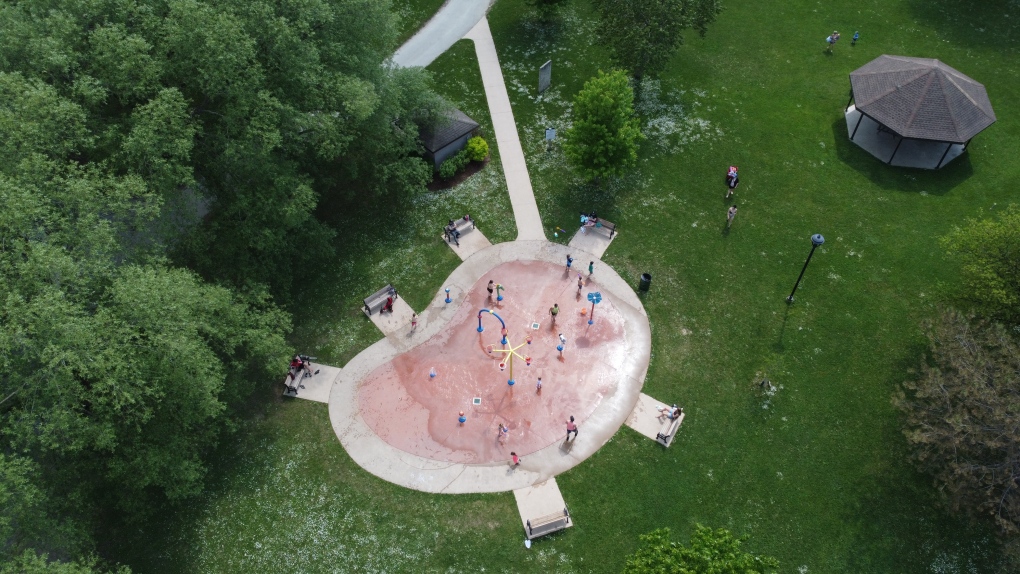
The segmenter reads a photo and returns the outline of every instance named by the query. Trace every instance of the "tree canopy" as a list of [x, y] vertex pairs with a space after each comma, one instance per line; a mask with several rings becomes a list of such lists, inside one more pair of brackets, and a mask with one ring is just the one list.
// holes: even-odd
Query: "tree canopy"
[[627, 559], [623, 574], [763, 574], [774, 571], [780, 566], [775, 558], [751, 554], [741, 548], [742, 540], [724, 528], [714, 529], [697, 524], [688, 546], [670, 540], [670, 529], [662, 528], [640, 536], [642, 546]]
[[[95, 515], [119, 510], [137, 516], [155, 500], [181, 501], [201, 491], [207, 456], [247, 397], [286, 367], [290, 316], [274, 302], [287, 297], [293, 279], [310, 259], [328, 252], [333, 231], [314, 216], [319, 197], [334, 196], [350, 201], [374, 195], [412, 193], [430, 176], [429, 166], [416, 156], [418, 127], [443, 107], [425, 72], [385, 66], [397, 38], [388, 2], [375, 0], [307, 0], [297, 3], [272, 0], [25, 0], [0, 4], [0, 563], [19, 560], [27, 571], [47, 568], [49, 554], [62, 558], [88, 552]], [[69, 573], [92, 563], [61, 562]]]
[[600, 71], [598, 76], [589, 80], [575, 97], [573, 107], [573, 124], [565, 131], [563, 148], [568, 159], [587, 178], [597, 180], [601, 178], [617, 176], [636, 164], [638, 143], [643, 136], [640, 131], [640, 124], [634, 113], [634, 94], [626, 74], [621, 71], [606, 73]]
[[981, 315], [1000, 320], [1012, 325], [1020, 324], [1020, 207], [1012, 204], [995, 219], [970, 219], [961, 227], [957, 227], [942, 240], [943, 246], [951, 257], [960, 264], [963, 283], [962, 288], [957, 291], [958, 297], [974, 307]]
[[1000, 530], [1012, 543], [1014, 557], [1020, 530], [1020, 372], [1020, 346], [1002, 326], [952, 309], [944, 309], [926, 326], [929, 348], [916, 379], [905, 381], [893, 401], [906, 417], [904, 433], [913, 450], [913, 459], [919, 469], [931, 475], [951, 510], [976, 518], [993, 517]]
[[663, 70], [684, 40], [683, 31], [687, 29], [695, 29], [702, 37], [721, 10], [720, 0], [594, 0], [595, 8], [599, 15], [596, 33], [601, 44], [607, 46], [618, 65], [627, 70], [639, 80], [647, 74], [653, 76]]
[[421, 189], [431, 174], [427, 165], [416, 156], [418, 125], [433, 118], [441, 105], [423, 71], [382, 66], [395, 44], [396, 30], [388, 2], [372, 0], [310, 0], [299, 3], [260, 0], [102, 0], [91, 2], [29, 0], [0, 7], [0, 71], [19, 74], [24, 82], [58, 99], [78, 116], [64, 128], [84, 130], [73, 157], [78, 163], [103, 164], [112, 175], [138, 175], [148, 192], [173, 205], [189, 207], [172, 231], [205, 216], [205, 225], [186, 225], [189, 235], [168, 237], [178, 258], [204, 275], [244, 286], [256, 282], [270, 283], [278, 295], [286, 294], [297, 271], [318, 255], [328, 252], [332, 232], [312, 215], [322, 194], [338, 194], [348, 198]]

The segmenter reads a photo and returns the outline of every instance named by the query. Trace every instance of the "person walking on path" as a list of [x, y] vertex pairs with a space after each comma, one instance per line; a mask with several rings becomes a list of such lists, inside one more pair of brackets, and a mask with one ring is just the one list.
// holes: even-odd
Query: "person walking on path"
[[412, 313], [411, 324], [411, 329], [412, 331], [416, 330], [418, 317], [416, 313]]
[[572, 265], [573, 260], [572, 256], [568, 254], [567, 257], [566, 262], [566, 266], [567, 270], [570, 270]]
[[555, 324], [556, 318], [560, 310], [557, 302], [551, 309], [550, 307], [550, 312], [552, 319], [552, 323]]
[[588, 272], [590, 277], [593, 273], [594, 267], [594, 262], [592, 261], [590, 261], [588, 268]]
[[512, 451], [511, 454], [511, 467], [518, 467], [520, 464], [522, 460], [516, 453]]
[[493, 293], [494, 289], [494, 280], [489, 280], [487, 287], [488, 297], [491, 301]]
[[570, 434], [574, 433], [575, 441], [577, 434], [577, 426], [574, 421], [574, 417], [570, 416], [568, 421], [566, 421], [566, 425], [567, 429], [566, 437], [565, 441], [570, 439]]
[[726, 227], [729, 228], [732, 224], [734, 220], [735, 216], [737, 212], [737, 205], [735, 204], [728, 209], [727, 216], [727, 222]]

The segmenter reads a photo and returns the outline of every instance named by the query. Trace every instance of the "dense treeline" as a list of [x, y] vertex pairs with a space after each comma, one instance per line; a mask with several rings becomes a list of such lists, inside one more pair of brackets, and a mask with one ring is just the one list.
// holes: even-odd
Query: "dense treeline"
[[91, 570], [97, 516], [140, 517], [153, 502], [182, 500], [201, 491], [206, 457], [246, 399], [285, 365], [290, 315], [273, 301], [287, 301], [293, 276], [312, 258], [328, 252], [333, 232], [313, 216], [320, 197], [335, 193], [341, 200], [419, 190], [431, 174], [427, 165], [416, 157], [418, 125], [435, 117], [441, 105], [424, 72], [384, 67], [397, 37], [388, 2], [376, 0], [26, 0], [0, 4], [0, 563], [19, 564], [23, 571], [45, 567], [47, 560], [80, 560], [70, 567]]

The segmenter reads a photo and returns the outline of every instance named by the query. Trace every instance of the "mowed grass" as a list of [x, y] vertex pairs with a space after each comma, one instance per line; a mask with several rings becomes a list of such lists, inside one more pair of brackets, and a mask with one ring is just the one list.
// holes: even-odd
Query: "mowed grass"
[[[590, 6], [574, 1], [558, 25], [543, 26], [526, 17], [523, 1], [500, 1], [489, 16], [511, 95], [545, 225], [575, 229], [578, 211], [594, 209], [621, 229], [604, 259], [636, 285], [640, 272], [653, 274], [652, 290], [644, 300], [652, 324], [653, 354], [644, 392], [688, 407], [681, 439], [664, 453], [625, 429], [590, 461], [558, 479], [580, 528], [564, 541], [615, 570], [634, 547], [637, 533], [668, 525], [683, 539], [698, 522], [750, 535], [750, 548], [779, 557], [786, 571], [855, 572], [985, 571], [993, 563], [994, 547], [987, 530], [968, 528], [937, 509], [934, 490], [905, 463], [907, 449], [889, 396], [917, 363], [924, 344], [919, 325], [954, 279], [954, 269], [941, 256], [937, 239], [966, 217], [996, 212], [1015, 197], [1008, 183], [1019, 171], [1015, 156], [1016, 24], [1004, 18], [1007, 7], [902, 2], [758, 3], [732, 0], [704, 40], [693, 34], [658, 82], [644, 85], [646, 134], [638, 168], [600, 190], [576, 180], [558, 150], [542, 152], [541, 129], [570, 125], [570, 101], [586, 80], [612, 64], [593, 38]], [[848, 73], [883, 53], [938, 57], [986, 84], [1000, 121], [974, 140], [967, 155], [937, 172], [890, 168], [847, 141], [843, 111], [848, 99]], [[725, 232], [724, 172], [731, 163], [740, 166], [739, 211], [732, 230]], [[823, 233], [827, 242], [815, 254], [792, 307], [784, 302], [809, 252], [812, 233]], [[537, 67], [553, 59], [553, 89], [537, 96]], [[845, 38], [828, 56], [822, 39], [835, 28]], [[766, 376], [779, 388], [773, 397], [762, 397], [756, 384]], [[863, 40], [852, 48], [846, 39], [859, 29]]]
[[[912, 470], [890, 395], [916, 364], [925, 345], [919, 326], [954, 282], [954, 268], [941, 257], [937, 238], [967, 217], [995, 213], [1015, 197], [1009, 184], [1017, 175], [1017, 43], [1016, 4], [894, 1], [761, 3], [731, 0], [705, 40], [691, 34], [669, 70], [643, 92], [647, 139], [635, 172], [598, 190], [577, 180], [564, 165], [560, 150], [544, 151], [543, 129], [568, 125], [570, 100], [586, 79], [612, 65], [592, 39], [591, 8], [582, 0], [571, 2], [559, 26], [538, 26], [528, 17], [524, 0], [500, 0], [489, 16], [548, 236], [556, 226], [573, 230], [578, 210], [595, 210], [621, 227], [604, 259], [635, 285], [641, 272], [653, 274], [652, 289], [643, 300], [651, 320], [653, 353], [644, 392], [686, 406], [688, 415], [677, 441], [667, 451], [625, 427], [594, 456], [557, 479], [577, 525], [526, 550], [512, 495], [431, 496], [394, 486], [368, 475], [349, 459], [330, 429], [325, 405], [278, 398], [273, 390], [214, 459], [209, 490], [200, 500], [136, 531], [125, 528], [112, 533], [107, 554], [145, 572], [615, 572], [638, 544], [637, 535], [666, 525], [683, 541], [697, 522], [750, 536], [747, 548], [779, 557], [783, 572], [992, 572], [998, 551], [989, 530], [957, 521], [940, 509], [929, 481]], [[460, 260], [437, 239], [443, 221], [469, 211], [494, 243], [516, 236], [496, 155], [486, 170], [459, 188], [410, 202], [341, 210], [325, 203], [322, 212], [340, 231], [338, 258], [312, 271], [295, 316], [294, 343], [328, 363], [341, 365], [380, 336], [358, 309], [361, 297], [392, 281], [417, 310], [428, 303]], [[966, 155], [938, 172], [891, 169], [847, 141], [841, 112], [848, 101], [848, 73], [882, 53], [937, 57], [986, 84], [1000, 121], [975, 139]], [[491, 131], [471, 43], [461, 42], [432, 66], [440, 91]], [[726, 235], [723, 174], [729, 164], [740, 165], [739, 214]], [[809, 251], [811, 233], [825, 234], [791, 307], [783, 303]], [[535, 93], [538, 65], [553, 59], [553, 88], [540, 98]], [[821, 40], [835, 28], [844, 38], [829, 57]], [[767, 376], [779, 390], [763, 397], [756, 383]], [[862, 42], [850, 48], [853, 29], [861, 30]]]

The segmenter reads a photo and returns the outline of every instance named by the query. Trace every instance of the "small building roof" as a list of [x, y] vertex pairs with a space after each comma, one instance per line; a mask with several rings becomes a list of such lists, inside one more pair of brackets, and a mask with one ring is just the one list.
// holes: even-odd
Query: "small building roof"
[[435, 153], [451, 143], [456, 141], [464, 135], [472, 132], [479, 127], [478, 123], [458, 109], [455, 108], [444, 113], [436, 125], [430, 128], [424, 128], [420, 130], [419, 136], [426, 150], [430, 153]]
[[850, 74], [853, 97], [857, 109], [903, 137], [917, 139], [959, 143], [965, 142], [997, 120], [983, 85], [936, 59], [882, 55]]

